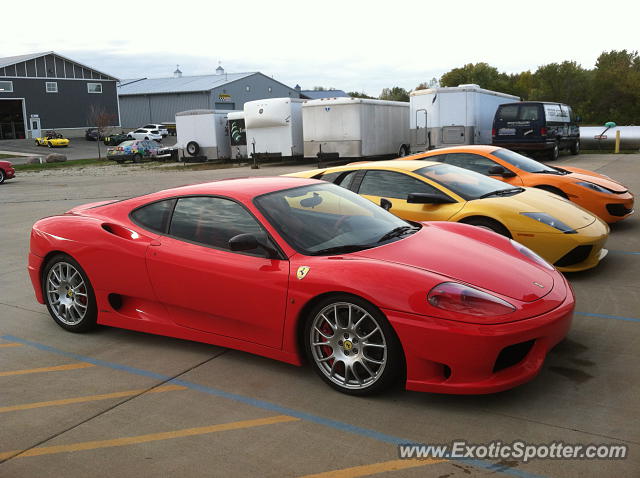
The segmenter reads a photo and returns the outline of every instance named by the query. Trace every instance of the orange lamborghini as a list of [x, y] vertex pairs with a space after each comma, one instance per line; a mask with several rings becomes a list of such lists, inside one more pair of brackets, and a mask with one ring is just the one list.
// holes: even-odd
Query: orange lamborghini
[[516, 186], [536, 187], [559, 195], [585, 208], [608, 223], [620, 221], [633, 213], [634, 197], [626, 187], [605, 175], [573, 167], [556, 167], [549, 166], [507, 149], [493, 146], [469, 145], [465, 146], [444, 148], [398, 158], [400, 160], [417, 160], [421, 159], [446, 163], [481, 173], [495, 178]]

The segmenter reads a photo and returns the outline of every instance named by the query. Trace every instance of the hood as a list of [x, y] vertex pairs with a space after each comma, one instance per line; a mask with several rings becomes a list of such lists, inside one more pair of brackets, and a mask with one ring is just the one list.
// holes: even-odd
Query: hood
[[548, 294], [554, 286], [553, 272], [535, 264], [524, 257], [503, 237], [474, 227], [460, 224], [434, 222], [423, 225], [422, 229], [411, 236], [383, 246], [358, 252], [353, 255], [400, 264], [425, 270], [524, 302], [532, 302], [541, 298]]
[[608, 189], [617, 193], [624, 193], [628, 191], [628, 188], [621, 184], [603, 175], [582, 169], [570, 167], [563, 167], [561, 168], [571, 172], [571, 174], [564, 176], [576, 181], [588, 181]]
[[[488, 204], [491, 202], [496, 209], [509, 207], [512, 213], [517, 214], [525, 212], [543, 212], [548, 214], [563, 222], [573, 229], [578, 230], [592, 224], [597, 219], [593, 214], [577, 205], [555, 194], [536, 188], [525, 188], [525, 191], [507, 198], [493, 197], [480, 200]], [[522, 224], [527, 224], [529, 221], [524, 221], [515, 228], [521, 232], [540, 232], [540, 225], [535, 222], [531, 222], [531, 230], [523, 228]]]

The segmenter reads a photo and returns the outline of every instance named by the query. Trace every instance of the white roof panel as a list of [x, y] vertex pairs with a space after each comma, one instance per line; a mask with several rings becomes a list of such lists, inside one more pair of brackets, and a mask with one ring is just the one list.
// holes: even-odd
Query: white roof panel
[[149, 94], [174, 93], [208, 91], [213, 89], [249, 76], [257, 74], [257, 72], [249, 72], [245, 73], [228, 73], [217, 75], [207, 75], [175, 77], [143, 79], [122, 80], [118, 88], [118, 96], [130, 95]]

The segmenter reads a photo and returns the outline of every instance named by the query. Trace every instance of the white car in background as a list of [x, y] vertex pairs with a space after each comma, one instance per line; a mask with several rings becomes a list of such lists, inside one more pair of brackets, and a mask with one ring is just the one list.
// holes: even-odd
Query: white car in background
[[147, 129], [158, 130], [159, 134], [161, 134], [163, 138], [167, 137], [169, 133], [169, 132], [165, 125], [159, 124], [147, 124], [140, 128]]
[[150, 128], [140, 128], [131, 132], [127, 133], [127, 137], [130, 139], [143, 140], [150, 140], [161, 141], [163, 137], [159, 130]]

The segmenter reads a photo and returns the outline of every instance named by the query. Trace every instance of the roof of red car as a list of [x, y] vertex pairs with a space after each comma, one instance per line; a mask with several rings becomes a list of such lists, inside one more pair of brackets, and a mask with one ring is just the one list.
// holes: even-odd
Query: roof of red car
[[207, 195], [211, 194], [229, 196], [236, 198], [250, 199], [256, 196], [274, 191], [281, 190], [323, 182], [312, 179], [277, 176], [272, 177], [250, 177], [226, 179], [184, 186], [163, 190], [148, 196], [150, 198], [156, 199], [181, 195], [196, 195], [200, 194]]

